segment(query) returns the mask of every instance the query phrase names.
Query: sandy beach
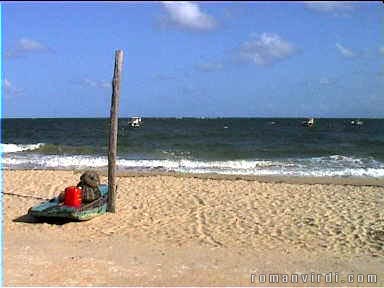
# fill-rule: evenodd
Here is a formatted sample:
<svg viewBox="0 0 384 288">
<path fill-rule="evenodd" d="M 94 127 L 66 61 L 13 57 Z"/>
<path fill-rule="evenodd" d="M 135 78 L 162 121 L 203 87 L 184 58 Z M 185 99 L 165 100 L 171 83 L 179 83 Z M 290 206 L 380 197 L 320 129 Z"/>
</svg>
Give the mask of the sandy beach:
<svg viewBox="0 0 384 288">
<path fill-rule="evenodd" d="M 117 213 L 104 215 L 85 222 L 69 222 L 62 225 L 38 221 L 26 215 L 29 208 L 44 200 L 38 198 L 53 198 L 66 187 L 78 183 L 80 172 L 39 170 L 4 170 L 4 192 L 27 196 L 3 194 L 4 222 L 4 285 L 9 286 L 272 286 L 384 286 L 384 189 L 382 181 L 321 180 L 319 185 L 315 180 L 269 179 L 249 179 L 238 177 L 187 177 L 182 175 L 130 174 L 118 178 Z M 323 277 L 319 283 L 260 283 L 258 275 L 282 274 L 312 274 L 338 273 L 340 283 L 326 283 Z M 345 283 L 348 274 L 365 274 L 364 283 Z M 367 274 L 377 274 L 377 283 L 367 283 Z M 256 275 L 255 282 L 251 282 L 251 274 Z M 102 176 L 102 182 L 106 183 L 106 177 Z"/>
</svg>

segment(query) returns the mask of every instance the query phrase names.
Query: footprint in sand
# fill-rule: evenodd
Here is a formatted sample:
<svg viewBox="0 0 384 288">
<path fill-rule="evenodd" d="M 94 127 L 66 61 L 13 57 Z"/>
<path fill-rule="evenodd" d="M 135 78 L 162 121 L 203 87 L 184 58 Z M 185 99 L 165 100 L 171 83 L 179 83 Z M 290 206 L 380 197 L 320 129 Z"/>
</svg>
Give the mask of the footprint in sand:
<svg viewBox="0 0 384 288">
<path fill-rule="evenodd" d="M 195 204 L 197 207 L 195 211 L 193 211 L 194 217 L 194 222 L 196 226 L 196 231 L 201 241 L 202 242 L 207 243 L 216 247 L 218 246 L 222 246 L 224 245 L 220 242 L 214 239 L 211 233 L 207 227 L 207 223 L 206 216 L 204 211 L 202 211 L 202 207 L 205 207 L 205 203 L 202 199 L 195 195 L 193 195 L 194 200 Z"/>
</svg>

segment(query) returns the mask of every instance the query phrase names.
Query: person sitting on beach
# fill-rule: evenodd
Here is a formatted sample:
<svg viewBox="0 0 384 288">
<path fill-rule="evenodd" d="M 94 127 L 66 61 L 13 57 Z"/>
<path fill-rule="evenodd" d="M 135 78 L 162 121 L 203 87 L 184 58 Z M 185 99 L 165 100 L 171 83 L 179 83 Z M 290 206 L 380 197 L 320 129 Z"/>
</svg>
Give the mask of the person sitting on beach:
<svg viewBox="0 0 384 288">
<path fill-rule="evenodd" d="M 97 172 L 91 171 L 87 171 L 82 174 L 80 178 L 80 181 L 77 185 L 78 188 L 81 188 L 82 193 L 81 194 L 82 204 L 86 204 L 94 201 L 100 198 L 101 197 L 101 193 L 98 187 L 100 184 L 100 178 Z M 65 198 L 65 192 L 61 192 L 59 196 L 59 202 L 63 202 Z"/>
</svg>

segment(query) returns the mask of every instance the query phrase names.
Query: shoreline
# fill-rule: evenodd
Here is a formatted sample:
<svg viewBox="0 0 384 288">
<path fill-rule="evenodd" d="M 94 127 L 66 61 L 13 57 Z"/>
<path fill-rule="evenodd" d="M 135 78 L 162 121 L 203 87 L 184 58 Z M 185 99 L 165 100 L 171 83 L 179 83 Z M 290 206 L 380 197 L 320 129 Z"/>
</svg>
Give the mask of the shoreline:
<svg viewBox="0 0 384 288">
<path fill-rule="evenodd" d="M 352 177 L 344 177 L 336 176 L 332 177 L 328 176 L 320 176 L 316 177 L 312 176 L 296 176 L 274 175 L 264 175 L 266 176 L 256 175 L 228 174 L 208 173 L 191 173 L 171 171 L 150 171 L 128 170 L 120 170 L 116 169 L 116 177 L 143 177 L 166 176 L 170 176 L 178 178 L 191 178 L 217 180 L 236 180 L 255 181 L 261 183 L 272 183 L 295 184 L 303 184 L 314 185 L 318 184 L 325 185 L 339 185 L 362 186 L 384 187 L 384 177 L 379 178 L 377 177 L 360 177 L 356 176 Z M 107 176 L 108 174 L 107 169 L 104 168 L 100 169 L 10 169 L 2 169 L 2 171 L 47 171 L 51 172 L 58 171 L 66 171 L 72 172 L 75 174 L 82 174 L 84 171 L 89 170 L 97 171 L 102 176 Z"/>
</svg>

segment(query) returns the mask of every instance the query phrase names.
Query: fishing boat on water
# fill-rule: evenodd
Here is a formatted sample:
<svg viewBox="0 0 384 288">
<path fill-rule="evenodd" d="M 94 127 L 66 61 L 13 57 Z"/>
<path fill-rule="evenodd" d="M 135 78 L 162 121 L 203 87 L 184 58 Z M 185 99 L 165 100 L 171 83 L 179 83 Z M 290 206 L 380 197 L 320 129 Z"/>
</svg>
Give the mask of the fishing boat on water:
<svg viewBox="0 0 384 288">
<path fill-rule="evenodd" d="M 364 122 L 358 119 L 359 120 L 353 120 L 349 123 L 353 126 L 360 126 L 364 124 Z"/>
<path fill-rule="evenodd" d="M 137 128 L 141 127 L 143 123 L 141 117 L 131 117 L 130 121 L 128 123 L 130 127 Z"/>
<path fill-rule="evenodd" d="M 309 128 L 314 126 L 315 121 L 314 118 L 311 118 L 307 119 L 308 120 L 302 122 L 302 125 L 306 127 L 310 127 Z"/>
</svg>

